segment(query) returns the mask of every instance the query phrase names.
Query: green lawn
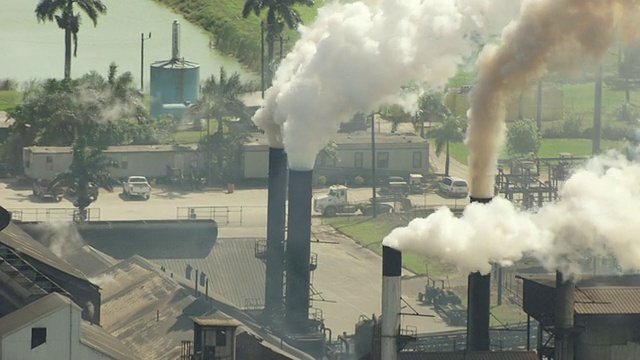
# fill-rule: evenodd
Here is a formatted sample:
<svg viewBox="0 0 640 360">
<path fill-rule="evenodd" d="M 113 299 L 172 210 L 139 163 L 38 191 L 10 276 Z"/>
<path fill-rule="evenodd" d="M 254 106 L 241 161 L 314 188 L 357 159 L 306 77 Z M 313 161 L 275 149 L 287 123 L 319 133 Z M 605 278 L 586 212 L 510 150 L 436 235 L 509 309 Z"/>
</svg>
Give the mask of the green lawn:
<svg viewBox="0 0 640 360">
<path fill-rule="evenodd" d="M 390 233 L 395 227 L 406 226 L 407 222 L 399 217 L 392 215 L 384 215 L 373 219 L 369 217 L 360 216 L 354 217 L 344 217 L 326 218 L 322 220 L 378 254 L 382 253 L 382 247 L 381 243 L 384 237 Z M 454 267 L 448 264 L 442 263 L 439 259 L 417 255 L 413 253 L 403 253 L 403 266 L 413 272 L 419 274 L 428 274 L 435 277 L 443 277 L 457 273 Z"/>
<path fill-rule="evenodd" d="M 19 91 L 9 90 L 4 91 L 0 91 L 0 111 L 6 111 L 13 108 L 20 102 L 21 98 L 21 94 Z"/>
<path fill-rule="evenodd" d="M 205 133 L 201 131 L 179 131 L 175 133 L 173 138 L 176 143 L 183 144 L 190 144 L 197 143 L 199 142 L 201 138 Z"/>
<path fill-rule="evenodd" d="M 588 139 L 542 139 L 541 147 L 538 156 L 541 157 L 557 157 L 560 152 L 567 152 L 579 157 L 591 156 L 592 152 L 592 142 Z M 466 145 L 462 143 L 452 143 L 450 146 L 451 157 L 464 164 L 468 164 L 468 153 Z M 602 149 L 623 149 L 626 144 L 622 141 L 602 140 Z M 504 149 L 499 156 L 501 158 L 509 158 L 508 153 Z M 434 148 L 432 141 L 432 149 Z"/>
</svg>

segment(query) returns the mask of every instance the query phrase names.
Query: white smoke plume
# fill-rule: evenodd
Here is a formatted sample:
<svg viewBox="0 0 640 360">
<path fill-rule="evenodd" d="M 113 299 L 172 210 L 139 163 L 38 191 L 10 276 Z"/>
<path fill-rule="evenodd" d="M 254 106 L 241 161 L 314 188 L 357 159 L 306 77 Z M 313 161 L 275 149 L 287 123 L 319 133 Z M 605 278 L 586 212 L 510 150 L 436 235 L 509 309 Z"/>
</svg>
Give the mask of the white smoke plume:
<svg viewBox="0 0 640 360">
<path fill-rule="evenodd" d="M 442 88 L 467 58 L 473 56 L 477 39 L 485 39 L 494 31 L 501 29 L 509 18 L 519 10 L 520 0 L 381 0 L 366 2 L 358 1 L 347 4 L 330 4 L 320 9 L 316 21 L 309 27 L 301 27 L 301 38 L 282 62 L 276 73 L 272 87 L 267 91 L 263 106 L 254 116 L 254 122 L 267 132 L 271 146 L 285 147 L 291 167 L 298 170 L 312 169 L 316 155 L 338 130 L 341 121 L 347 120 L 358 111 L 367 112 L 375 108 L 388 97 L 399 92 L 402 86 L 410 82 L 424 84 L 433 89 Z"/>
<path fill-rule="evenodd" d="M 82 238 L 73 222 L 59 221 L 52 221 L 41 224 L 46 230 L 43 236 L 38 240 L 50 249 L 56 256 L 63 258 L 75 252 L 86 244 Z"/>
<path fill-rule="evenodd" d="M 613 255 L 624 270 L 640 270 L 640 244 L 637 240 L 640 232 L 640 223 L 635 219 L 640 211 L 640 164 L 628 161 L 625 156 L 613 152 L 590 160 L 584 168 L 576 171 L 560 190 L 560 200 L 542 208 L 536 213 L 517 210 L 507 199 L 496 197 L 489 204 L 473 203 L 467 206 L 462 217 L 457 218 L 445 207 L 426 218 L 412 220 L 407 227 L 395 229 L 383 240 L 383 244 L 400 250 L 438 256 L 443 260 L 455 264 L 461 273 L 476 272 L 489 273 L 492 262 L 508 265 L 520 259 L 526 254 L 535 257 L 549 270 L 559 270 L 578 276 L 579 270 L 576 264 L 585 253 L 600 255 Z"/>
<path fill-rule="evenodd" d="M 519 18 L 504 29 L 500 45 L 490 45 L 484 48 L 478 60 L 478 81 L 471 94 L 471 107 L 468 114 L 469 124 L 466 143 L 469 149 L 472 196 L 487 198 L 493 195 L 493 179 L 496 172 L 497 155 L 504 138 L 505 104 L 509 97 L 527 89 L 547 70 L 561 70 L 574 69 L 587 62 L 598 63 L 606 50 L 611 47 L 620 34 L 626 40 L 633 40 L 639 34 L 637 26 L 640 13 L 640 0 L 530 0 L 523 3 Z"/>
</svg>

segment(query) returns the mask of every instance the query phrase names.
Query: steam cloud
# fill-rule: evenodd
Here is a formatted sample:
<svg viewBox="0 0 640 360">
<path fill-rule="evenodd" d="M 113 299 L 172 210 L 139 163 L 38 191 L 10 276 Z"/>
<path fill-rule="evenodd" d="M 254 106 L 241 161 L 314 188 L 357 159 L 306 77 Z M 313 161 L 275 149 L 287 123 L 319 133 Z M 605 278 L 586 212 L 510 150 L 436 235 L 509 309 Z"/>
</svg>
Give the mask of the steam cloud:
<svg viewBox="0 0 640 360">
<path fill-rule="evenodd" d="M 471 190 L 473 196 L 484 198 L 493 197 L 493 179 L 496 172 L 497 155 L 504 137 L 505 103 L 511 94 L 517 94 L 526 89 L 547 70 L 566 70 L 574 68 L 589 60 L 597 64 L 606 50 L 613 45 L 619 33 L 628 41 L 638 36 L 637 18 L 640 13 L 640 2 L 636 0 L 533 0 L 524 2 L 519 19 L 504 29 L 500 45 L 488 45 L 482 52 L 478 61 L 479 75 L 477 84 L 472 91 L 467 139 L 470 161 Z"/>
<path fill-rule="evenodd" d="M 591 160 L 586 167 L 573 175 L 561 189 L 559 202 L 544 207 L 536 214 L 518 211 L 506 199 L 496 198 L 489 204 L 470 203 L 460 220 L 444 208 L 425 219 L 416 219 L 405 228 L 396 229 L 384 239 L 383 244 L 399 249 L 438 256 L 455 264 L 461 272 L 490 271 L 490 262 L 508 264 L 528 253 L 538 258 L 548 270 L 556 269 L 577 274 L 576 261 L 586 252 L 602 255 L 607 254 L 615 256 L 622 268 L 640 270 L 640 245 L 636 240 L 640 225 L 632 218 L 640 208 L 640 165 L 628 161 L 619 154 L 612 153 Z M 628 42 L 639 35 L 636 18 L 640 15 L 640 0 L 541 0 L 525 2 L 519 19 L 505 28 L 500 46 L 487 46 L 478 60 L 479 74 L 478 83 L 472 92 L 467 139 L 470 155 L 472 195 L 483 198 L 492 197 L 497 154 L 504 136 L 505 103 L 509 95 L 524 90 L 547 70 L 567 70 L 583 64 L 585 60 L 598 61 L 620 34 Z"/>
<path fill-rule="evenodd" d="M 549 270 L 558 269 L 574 275 L 580 272 L 576 264 L 585 254 L 614 255 L 623 269 L 640 270 L 640 244 L 637 240 L 640 229 L 636 216 L 640 210 L 640 164 L 628 161 L 623 155 L 612 153 L 591 159 L 583 169 L 577 171 L 565 183 L 560 192 L 561 200 L 543 207 L 536 213 L 517 210 L 508 200 L 498 197 L 488 204 L 472 203 L 467 206 L 461 218 L 455 218 L 448 208 L 443 208 L 425 219 L 414 219 L 407 227 L 395 229 L 383 240 L 383 244 L 399 250 L 437 256 L 456 265 L 460 272 L 465 273 L 477 271 L 488 273 L 492 262 L 508 265 L 520 259 L 526 254 L 535 257 Z"/>
<path fill-rule="evenodd" d="M 85 244 L 74 223 L 62 221 L 54 221 L 41 224 L 46 228 L 43 237 L 39 241 L 49 248 L 56 256 L 63 258 L 73 253 L 84 246 Z"/>
<path fill-rule="evenodd" d="M 431 88 L 442 88 L 468 57 L 472 57 L 476 45 L 474 41 L 488 38 L 492 31 L 498 31 L 519 8 L 520 2 L 516 0 L 383 0 L 365 3 L 361 1 L 347 4 L 331 4 L 320 9 L 316 21 L 308 28 L 302 26 L 300 39 L 278 68 L 272 87 L 268 89 L 262 108 L 254 115 L 253 121 L 267 132 L 271 147 L 285 147 L 291 168 L 298 170 L 312 170 L 316 155 L 338 130 L 340 123 L 359 111 L 369 111 L 400 91 L 401 87 L 411 82 L 426 84 Z"/>
</svg>

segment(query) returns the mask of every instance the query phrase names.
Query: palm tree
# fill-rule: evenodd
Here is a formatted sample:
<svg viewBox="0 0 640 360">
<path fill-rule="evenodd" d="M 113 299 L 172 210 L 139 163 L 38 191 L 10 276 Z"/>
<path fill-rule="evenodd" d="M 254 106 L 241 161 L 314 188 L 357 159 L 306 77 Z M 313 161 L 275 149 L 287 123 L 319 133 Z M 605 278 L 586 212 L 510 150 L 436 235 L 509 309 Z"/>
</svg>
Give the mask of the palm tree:
<svg viewBox="0 0 640 360">
<path fill-rule="evenodd" d="M 81 22 L 80 12 L 74 13 L 76 6 L 88 16 L 95 26 L 97 25 L 97 19 L 100 14 L 106 14 L 106 7 L 101 0 L 40 0 L 35 10 L 38 21 L 56 21 L 59 28 L 65 30 L 65 53 L 64 78 L 69 80 L 71 68 L 71 49 L 72 41 L 74 47 L 73 56 L 77 56 L 78 34 Z"/>
<path fill-rule="evenodd" d="M 65 186 L 69 189 L 74 192 L 76 199 L 73 204 L 79 211 L 79 220 L 82 222 L 86 220 L 86 209 L 95 199 L 95 194 L 92 194 L 92 188 L 101 187 L 111 192 L 114 186 L 118 181 L 110 174 L 109 169 L 116 166 L 115 162 L 110 161 L 104 157 L 101 150 L 97 148 L 88 148 L 86 139 L 80 138 L 72 146 L 73 159 L 68 171 L 63 172 L 56 175 L 49 185 L 50 188 L 55 188 L 59 186 Z"/>
<path fill-rule="evenodd" d="M 210 161 L 212 153 L 216 153 L 216 165 L 219 175 L 223 177 L 223 172 L 225 168 L 225 153 L 229 148 L 220 144 L 225 143 L 224 136 L 224 124 L 226 119 L 233 118 L 248 118 L 248 110 L 241 99 L 243 94 L 253 89 L 253 83 L 242 83 L 240 76 L 236 71 L 230 77 L 222 66 L 218 78 L 214 74 L 203 83 L 201 94 L 201 98 L 190 107 L 189 112 L 193 115 L 203 118 L 207 121 L 207 136 L 201 140 L 201 145 L 207 155 L 206 164 L 207 178 L 211 181 L 211 170 Z M 211 136 L 210 132 L 210 119 L 217 119 L 217 132 Z M 220 146 L 214 144 L 219 142 Z"/>
<path fill-rule="evenodd" d="M 458 116 L 448 116 L 443 120 L 442 124 L 429 132 L 429 136 L 435 139 L 436 147 L 436 155 L 439 157 L 443 149 L 446 149 L 445 172 L 445 176 L 449 176 L 450 166 L 450 142 L 458 142 L 464 140 L 464 128 L 465 124 Z"/>
<path fill-rule="evenodd" d="M 282 32 L 285 24 L 291 29 L 296 29 L 302 22 L 300 15 L 292 6 L 299 4 L 307 6 L 313 6 L 313 0 L 246 0 L 244 6 L 242 14 L 245 19 L 252 13 L 259 17 L 263 9 L 267 9 L 267 14 L 266 21 L 263 21 L 263 30 L 266 29 L 267 34 L 266 38 L 268 48 L 267 52 L 268 56 L 268 68 L 267 85 L 270 86 L 273 73 L 272 67 L 274 59 L 274 44 L 276 40 Z"/>
<path fill-rule="evenodd" d="M 424 122 L 442 121 L 451 115 L 451 111 L 444 105 L 441 99 L 441 95 L 434 93 L 428 93 L 421 96 L 419 100 L 419 115 L 416 117 L 420 127 L 420 136 L 424 138 Z"/>
</svg>

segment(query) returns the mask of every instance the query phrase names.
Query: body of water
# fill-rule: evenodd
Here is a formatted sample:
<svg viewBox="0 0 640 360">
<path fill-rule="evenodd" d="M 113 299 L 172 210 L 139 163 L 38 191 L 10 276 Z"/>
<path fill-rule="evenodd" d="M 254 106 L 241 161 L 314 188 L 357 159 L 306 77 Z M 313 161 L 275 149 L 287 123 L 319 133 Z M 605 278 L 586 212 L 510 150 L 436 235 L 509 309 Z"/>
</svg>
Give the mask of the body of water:
<svg viewBox="0 0 640 360">
<path fill-rule="evenodd" d="M 78 56 L 72 59 L 72 77 L 79 77 L 88 72 L 96 71 L 106 77 L 109 64 L 114 61 L 119 67 L 119 72 L 131 71 L 138 84 L 140 80 L 141 56 L 141 33 L 153 35 L 149 40 L 144 41 L 145 57 L 144 76 L 146 90 L 149 83 L 149 67 L 152 62 L 171 59 L 171 37 L 173 20 L 178 20 L 181 25 L 181 41 L 180 54 L 186 60 L 197 63 L 201 66 L 200 76 L 201 80 L 218 73 L 221 66 L 225 67 L 228 73 L 239 71 L 244 79 L 255 79 L 256 75 L 249 73 L 234 59 L 220 55 L 210 47 L 210 35 L 189 23 L 181 16 L 150 0 L 104 0 L 108 14 L 99 16 L 97 28 L 85 14 L 81 15 L 82 23 L 78 38 Z M 58 28 L 55 22 L 38 23 L 34 11 L 39 0 L 0 0 L 0 74 L 0 78 L 10 78 L 22 82 L 33 79 L 52 78 L 62 78 L 64 65 L 64 31 Z"/>
</svg>

